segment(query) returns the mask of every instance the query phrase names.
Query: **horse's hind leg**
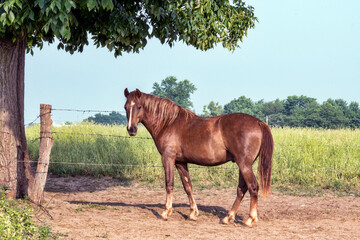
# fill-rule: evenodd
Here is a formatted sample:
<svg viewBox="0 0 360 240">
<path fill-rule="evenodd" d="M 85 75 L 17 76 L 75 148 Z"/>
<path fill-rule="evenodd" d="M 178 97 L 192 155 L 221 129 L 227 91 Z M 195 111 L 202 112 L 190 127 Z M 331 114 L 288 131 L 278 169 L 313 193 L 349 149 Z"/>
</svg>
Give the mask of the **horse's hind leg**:
<svg viewBox="0 0 360 240">
<path fill-rule="evenodd" d="M 183 163 L 178 163 L 177 162 L 176 167 L 179 173 L 183 186 L 185 191 L 188 196 L 190 205 L 191 212 L 189 218 L 192 220 L 197 220 L 197 217 L 199 213 L 195 200 L 192 193 L 192 186 L 189 174 L 188 168 L 186 163 L 182 164 Z"/>
<path fill-rule="evenodd" d="M 230 221 L 234 220 L 237 210 L 238 209 L 243 198 L 248 188 L 247 189 L 247 185 L 241 173 L 241 171 L 239 171 L 239 183 L 237 189 L 237 196 L 233 205 L 231 209 L 226 217 L 222 219 L 222 222 L 225 224 L 229 224 L 230 222 Z"/>
<path fill-rule="evenodd" d="M 256 223 L 258 221 L 257 212 L 258 193 L 259 187 L 255 176 L 252 170 L 251 165 L 253 165 L 249 162 L 244 163 L 246 164 L 239 164 L 240 170 L 245 181 L 250 194 L 251 199 L 250 206 L 250 212 L 249 217 L 245 222 L 246 226 L 252 227 L 252 223 Z"/>
</svg>

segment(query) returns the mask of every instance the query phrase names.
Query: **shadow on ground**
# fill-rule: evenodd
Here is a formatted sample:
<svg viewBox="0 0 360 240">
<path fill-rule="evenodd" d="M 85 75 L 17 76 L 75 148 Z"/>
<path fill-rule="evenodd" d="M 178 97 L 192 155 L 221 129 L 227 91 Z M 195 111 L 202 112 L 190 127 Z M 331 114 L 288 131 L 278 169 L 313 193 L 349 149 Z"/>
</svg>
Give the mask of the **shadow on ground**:
<svg viewBox="0 0 360 240">
<path fill-rule="evenodd" d="M 131 186 L 132 182 L 131 180 L 125 180 L 121 178 L 107 177 L 100 177 L 98 178 L 90 176 L 63 177 L 61 177 L 54 175 L 49 175 L 45 187 L 45 191 L 49 192 L 58 193 L 66 193 L 89 192 L 93 192 L 105 190 L 110 187 L 119 186 L 127 187 Z"/>
<path fill-rule="evenodd" d="M 125 207 L 123 208 L 133 207 L 142 209 L 150 211 L 157 219 L 162 219 L 159 213 L 163 210 L 165 204 L 132 204 L 121 202 L 102 202 L 80 201 L 67 201 L 71 204 L 82 205 L 96 205 L 114 207 Z M 220 222 L 227 215 L 228 211 L 222 207 L 218 206 L 207 206 L 199 204 L 198 208 L 200 212 L 200 215 L 212 215 L 218 217 Z M 190 208 L 188 204 L 173 204 L 174 212 L 180 214 L 185 220 L 189 219 L 188 215 L 183 212 L 188 212 Z M 236 216 L 235 223 L 239 223 L 242 224 L 243 218 L 242 216 Z M 181 208 L 189 208 L 186 210 Z"/>
</svg>

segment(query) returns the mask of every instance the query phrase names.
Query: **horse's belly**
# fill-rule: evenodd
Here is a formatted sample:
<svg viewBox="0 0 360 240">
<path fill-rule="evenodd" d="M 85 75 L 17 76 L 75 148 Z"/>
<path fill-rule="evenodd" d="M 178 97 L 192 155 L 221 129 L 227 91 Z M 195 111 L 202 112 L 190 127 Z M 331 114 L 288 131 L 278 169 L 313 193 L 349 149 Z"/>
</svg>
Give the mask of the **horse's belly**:
<svg viewBox="0 0 360 240">
<path fill-rule="evenodd" d="M 193 151 L 185 153 L 184 152 L 183 158 L 186 162 L 205 166 L 214 166 L 219 165 L 225 163 L 230 160 L 232 160 L 226 150 L 214 150 L 204 151 L 198 150 L 200 151 Z"/>
</svg>

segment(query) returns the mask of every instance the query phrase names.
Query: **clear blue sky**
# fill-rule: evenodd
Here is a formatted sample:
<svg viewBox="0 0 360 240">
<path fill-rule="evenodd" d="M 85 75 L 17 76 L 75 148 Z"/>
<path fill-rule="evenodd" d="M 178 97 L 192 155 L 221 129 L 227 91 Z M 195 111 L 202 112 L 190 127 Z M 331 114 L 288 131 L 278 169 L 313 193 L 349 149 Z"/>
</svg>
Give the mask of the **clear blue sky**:
<svg viewBox="0 0 360 240">
<path fill-rule="evenodd" d="M 39 113 L 39 103 L 53 104 L 53 108 L 111 110 L 123 110 L 124 100 L 123 91 L 126 87 L 130 90 L 137 88 L 145 92 L 151 92 L 153 83 L 172 75 L 180 80 L 189 79 L 198 89 L 191 97 L 196 113 L 202 113 L 203 106 L 213 100 L 223 105 L 243 95 L 255 101 L 263 99 L 267 101 L 286 98 L 291 95 L 303 95 L 316 98 L 320 103 L 330 98 L 341 98 L 349 102 L 353 101 L 360 102 L 360 1 L 356 0 L 335 1 L 331 0 L 250 0 L 245 3 L 252 5 L 259 20 L 255 28 L 250 30 L 240 48 L 233 52 L 223 49 L 221 45 L 212 50 L 203 52 L 179 42 L 172 48 L 166 45 L 161 45 L 157 39 L 151 39 L 145 49 L 138 54 L 125 54 L 115 59 L 113 53 L 101 48 L 97 49 L 91 45 L 85 48 L 83 53 L 70 54 L 64 51 L 58 51 L 55 44 L 44 47 L 41 51 L 35 48 L 35 55 L 26 55 L 25 96 L 25 123 L 31 122 Z M 67 121 L 80 121 L 90 114 L 53 111 L 53 119 L 57 124 Z"/>
</svg>

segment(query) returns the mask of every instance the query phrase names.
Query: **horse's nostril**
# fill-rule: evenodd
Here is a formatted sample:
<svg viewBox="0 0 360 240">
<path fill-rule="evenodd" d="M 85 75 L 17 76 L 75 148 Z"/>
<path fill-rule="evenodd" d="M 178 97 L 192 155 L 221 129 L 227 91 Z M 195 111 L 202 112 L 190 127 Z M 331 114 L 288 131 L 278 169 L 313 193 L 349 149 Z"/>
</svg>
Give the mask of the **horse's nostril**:
<svg viewBox="0 0 360 240">
<path fill-rule="evenodd" d="M 128 126 L 127 130 L 130 132 L 132 132 L 132 133 L 137 131 L 137 127 L 133 126 L 129 128 Z"/>
</svg>

